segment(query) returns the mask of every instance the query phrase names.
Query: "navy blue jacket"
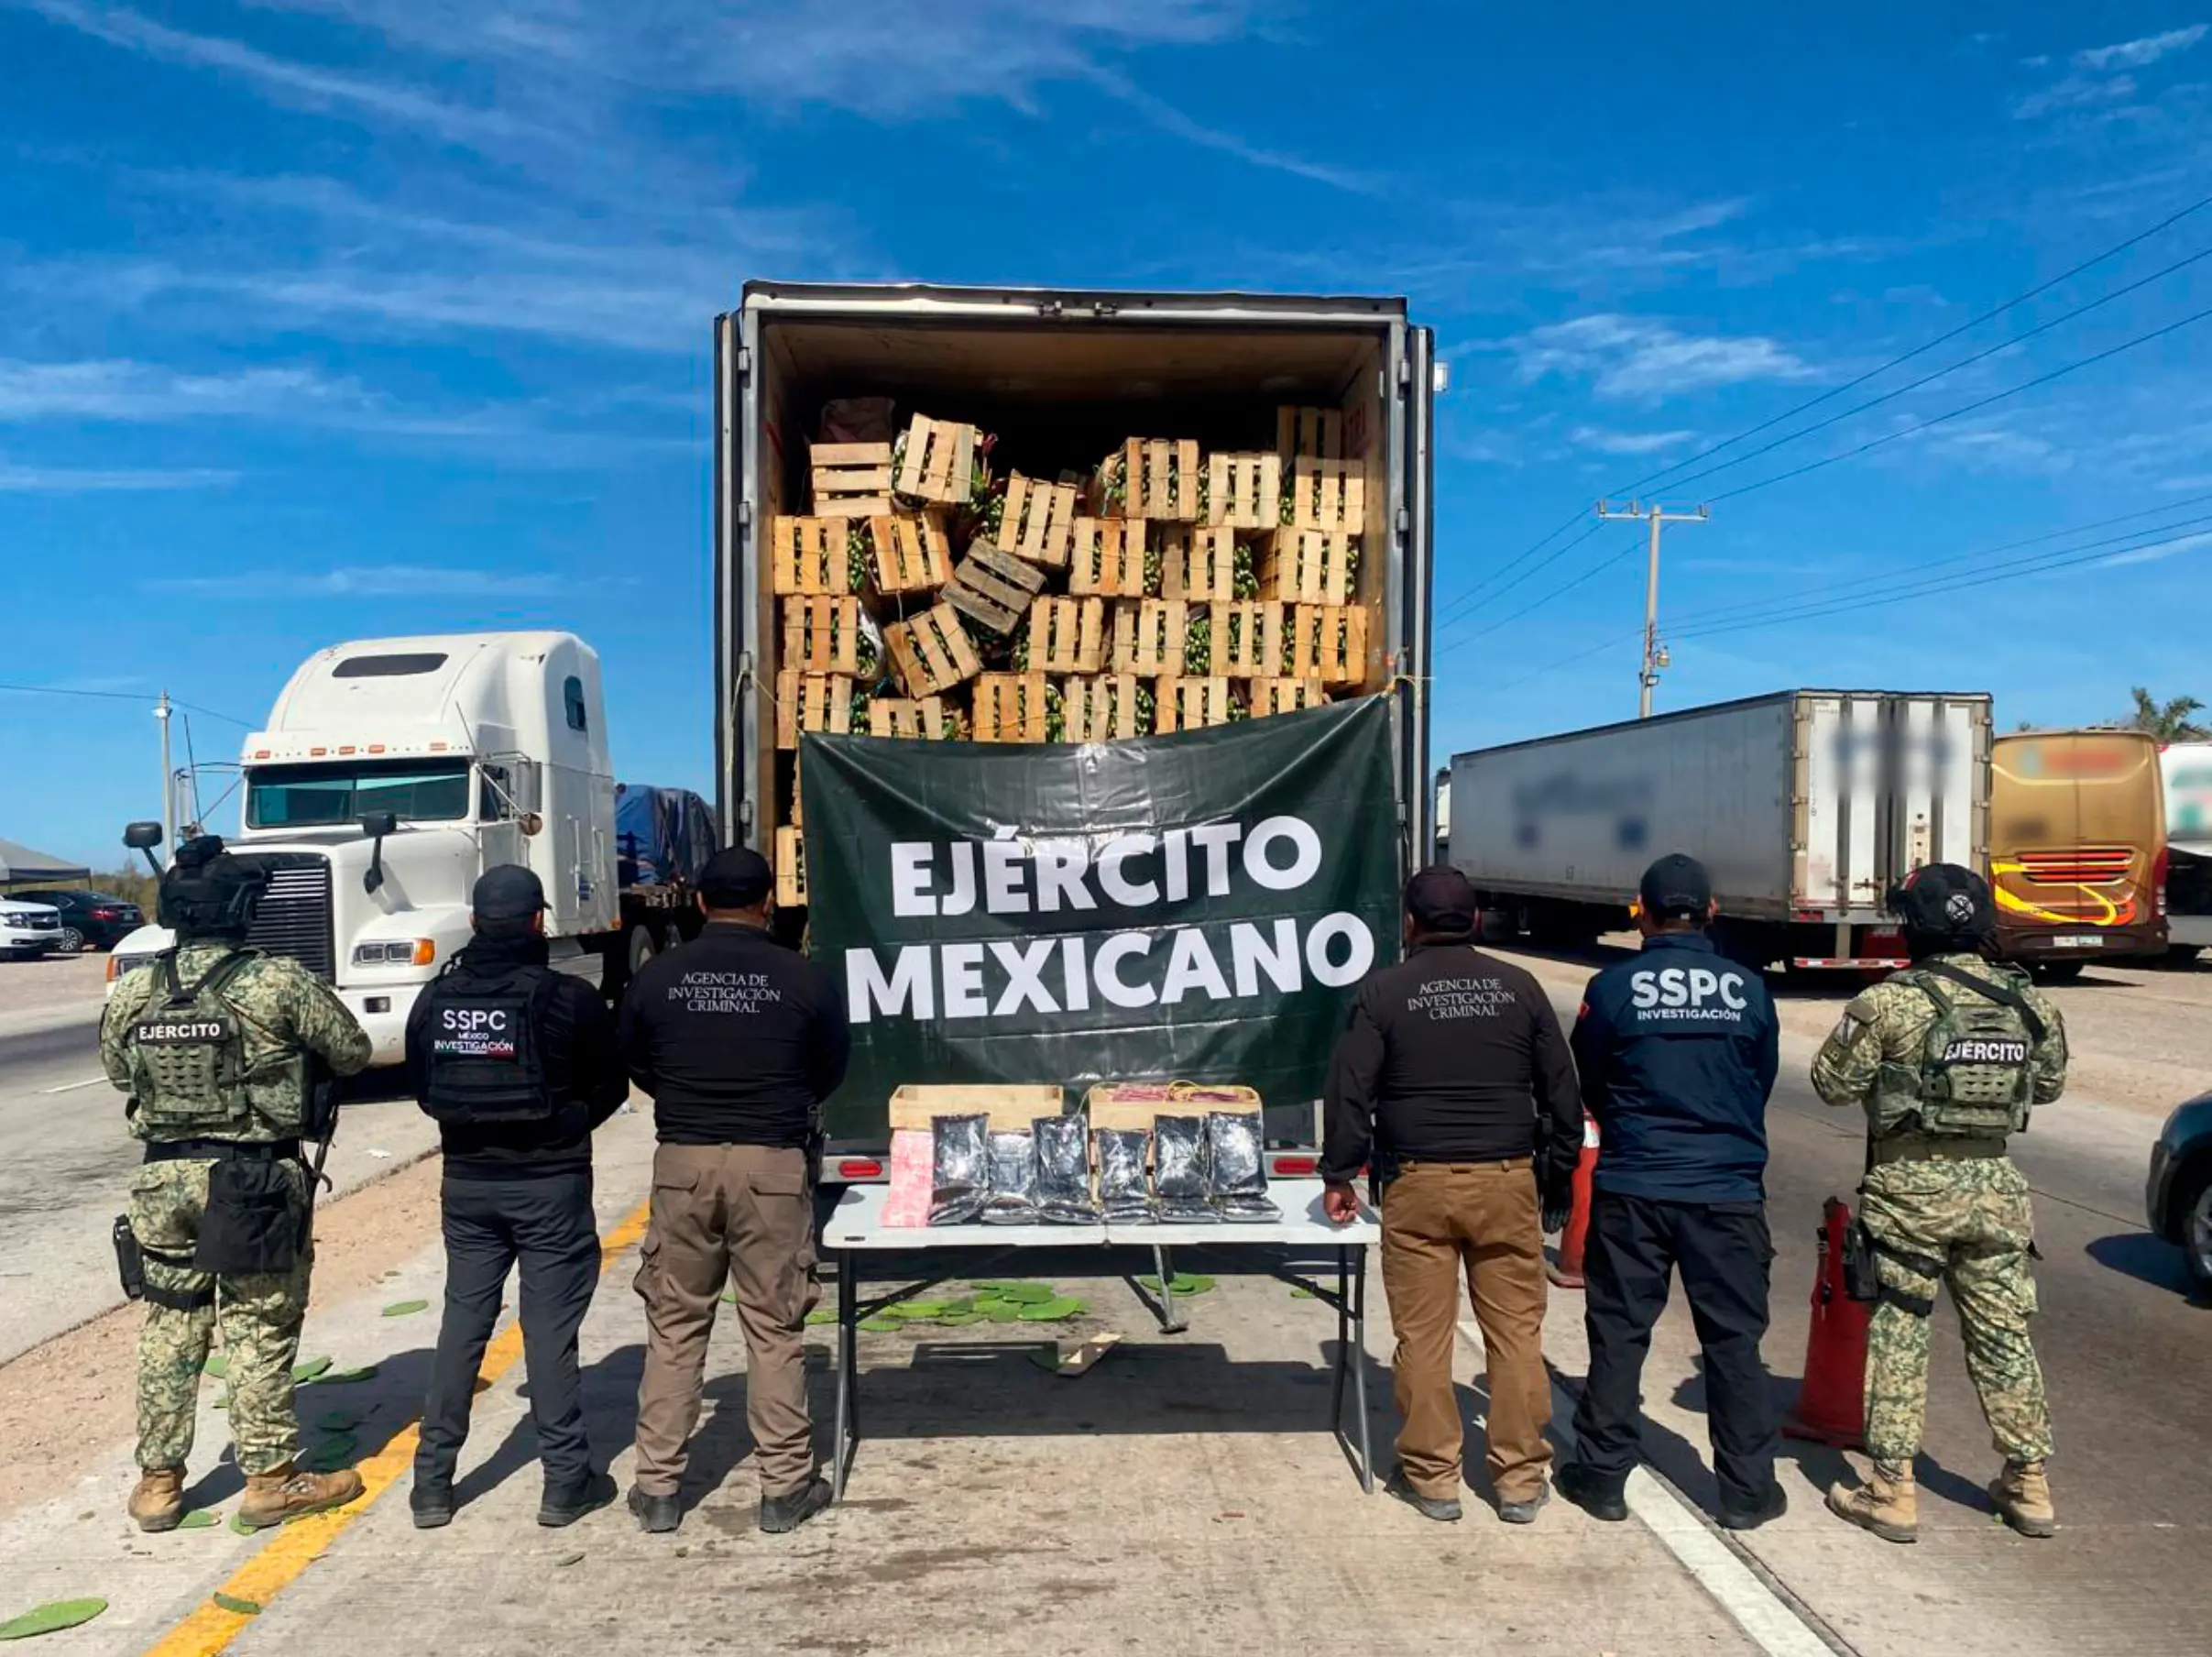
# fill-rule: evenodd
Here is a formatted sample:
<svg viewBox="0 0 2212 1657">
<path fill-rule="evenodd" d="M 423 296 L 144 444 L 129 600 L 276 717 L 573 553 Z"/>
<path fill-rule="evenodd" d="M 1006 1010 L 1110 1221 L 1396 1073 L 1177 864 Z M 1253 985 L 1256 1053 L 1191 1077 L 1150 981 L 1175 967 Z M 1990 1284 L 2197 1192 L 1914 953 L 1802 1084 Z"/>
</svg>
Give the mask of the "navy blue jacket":
<svg viewBox="0 0 2212 1657">
<path fill-rule="evenodd" d="M 1708 937 L 1691 933 L 1648 937 L 1638 956 L 1608 968 L 1591 981 L 1571 1039 L 1584 1103 L 1599 1125 L 1602 1142 L 1593 1181 L 1598 1190 L 1653 1200 L 1692 1202 L 1761 1202 L 1768 1153 L 1764 1111 L 1779 1069 L 1779 1023 L 1760 974 L 1719 956 Z"/>
</svg>

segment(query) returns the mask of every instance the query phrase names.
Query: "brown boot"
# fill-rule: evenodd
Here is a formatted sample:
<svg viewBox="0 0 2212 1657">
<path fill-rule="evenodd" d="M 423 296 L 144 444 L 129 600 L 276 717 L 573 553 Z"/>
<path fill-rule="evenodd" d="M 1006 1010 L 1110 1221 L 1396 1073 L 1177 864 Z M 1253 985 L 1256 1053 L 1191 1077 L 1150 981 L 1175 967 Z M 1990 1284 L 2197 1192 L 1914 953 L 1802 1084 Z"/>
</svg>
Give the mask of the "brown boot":
<svg viewBox="0 0 2212 1657">
<path fill-rule="evenodd" d="M 1825 1504 L 1834 1515 L 1893 1542 L 1909 1543 L 1917 1542 L 1917 1491 L 1911 1465 L 1890 1464 L 1877 1461 L 1864 1484 L 1847 1490 L 1839 1484 L 1829 1488 Z"/>
<path fill-rule="evenodd" d="M 179 1467 L 144 1470 L 128 1500 L 128 1514 L 144 1532 L 158 1533 L 172 1531 L 180 1525 L 184 1512 L 183 1494 L 185 1469 Z"/>
<path fill-rule="evenodd" d="M 328 1474 L 301 1471 L 290 1462 L 263 1474 L 248 1475 L 246 1491 L 236 1515 L 237 1523 L 249 1531 L 271 1527 L 302 1516 L 343 1506 L 362 1495 L 365 1487 L 359 1475 L 349 1468 Z"/>
<path fill-rule="evenodd" d="M 1998 1513 L 2009 1526 L 2023 1536 L 2041 1539 L 2054 1536 L 2058 1528 L 2043 1461 L 2020 1462 L 2008 1459 L 1997 1479 L 1988 1488 Z"/>
</svg>

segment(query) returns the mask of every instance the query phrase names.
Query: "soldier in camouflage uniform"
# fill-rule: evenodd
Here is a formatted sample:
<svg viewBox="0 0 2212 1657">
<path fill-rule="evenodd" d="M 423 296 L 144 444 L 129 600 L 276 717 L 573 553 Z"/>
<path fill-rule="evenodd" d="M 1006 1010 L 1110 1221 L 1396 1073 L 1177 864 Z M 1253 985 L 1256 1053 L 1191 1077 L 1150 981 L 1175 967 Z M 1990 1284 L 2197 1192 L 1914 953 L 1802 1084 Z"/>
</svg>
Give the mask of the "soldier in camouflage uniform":
<svg viewBox="0 0 2212 1657">
<path fill-rule="evenodd" d="M 1860 1216 L 1873 1244 L 1881 1291 L 1871 1319 L 1867 1353 L 1866 1443 L 1875 1466 L 1865 1486 L 1830 1490 L 1827 1506 L 1839 1516 L 1895 1542 L 1917 1540 L 1913 1460 L 1921 1447 L 1926 1397 L 1930 1314 L 1939 1284 L 1948 1287 L 1961 1322 L 1967 1368 L 2005 1465 L 1988 1490 L 1998 1513 L 2020 1533 L 2046 1538 L 2057 1530 L 2044 1465 L 2053 1449 L 2048 1399 L 2027 1326 L 2036 1305 L 2029 1184 L 2006 1153 L 2006 1134 L 2024 1129 L 2031 1105 L 2053 1103 L 2063 1092 L 2067 1055 L 2062 1014 L 2019 970 L 1984 958 L 1995 927 L 1994 901 L 1983 878 L 1954 864 L 1924 867 L 1890 895 L 1914 965 L 1854 999 L 1815 1059 L 1811 1080 L 1829 1105 L 1862 1107 L 1869 1117 L 1869 1154 Z"/>
<path fill-rule="evenodd" d="M 254 1529 L 351 1500 L 364 1489 L 357 1473 L 311 1473 L 295 1467 L 298 1430 L 291 1377 L 307 1302 L 312 1262 L 309 1173 L 299 1145 L 312 1081 L 311 1056 L 340 1077 L 360 1071 L 371 1055 L 370 1038 L 329 989 L 298 963 L 243 948 L 265 875 L 223 850 L 219 838 L 182 841 L 161 883 L 160 919 L 177 932 L 175 949 L 120 982 L 101 1022 L 101 1054 L 109 1080 L 131 1095 L 126 1118 L 147 1158 L 132 1189 L 126 1224 L 141 1257 L 147 1313 L 137 1350 L 138 1463 L 143 1475 L 128 1503 L 132 1518 L 148 1532 L 171 1530 L 182 1520 L 185 1465 L 192 1443 L 199 1382 L 219 1320 L 230 1388 L 229 1417 L 239 1465 L 248 1481 L 237 1520 Z"/>
</svg>

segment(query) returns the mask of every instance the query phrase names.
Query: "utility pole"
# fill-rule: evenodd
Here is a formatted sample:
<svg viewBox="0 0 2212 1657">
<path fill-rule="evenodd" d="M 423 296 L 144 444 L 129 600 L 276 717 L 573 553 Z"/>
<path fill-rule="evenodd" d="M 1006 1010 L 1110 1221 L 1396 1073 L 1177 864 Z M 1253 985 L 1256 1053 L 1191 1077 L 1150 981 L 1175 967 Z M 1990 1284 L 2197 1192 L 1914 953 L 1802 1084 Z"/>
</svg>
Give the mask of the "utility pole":
<svg viewBox="0 0 2212 1657">
<path fill-rule="evenodd" d="M 1639 719 L 1651 717 L 1653 694 L 1661 669 L 1668 664 L 1666 652 L 1659 642 L 1658 632 L 1658 601 L 1661 531 L 1669 522 L 1703 522 L 1709 520 L 1710 508 L 1702 504 L 1693 511 L 1668 513 L 1656 501 L 1646 506 L 1631 499 L 1623 510 L 1614 510 L 1602 499 L 1598 504 L 1598 518 L 1602 521 L 1645 520 L 1650 525 L 1642 658 L 1639 673 Z"/>
<path fill-rule="evenodd" d="M 159 724 L 161 756 L 161 811 L 164 833 L 164 845 L 169 852 L 173 852 L 175 837 L 175 791 L 171 755 L 170 732 L 171 705 L 165 688 L 160 694 L 154 715 Z"/>
</svg>

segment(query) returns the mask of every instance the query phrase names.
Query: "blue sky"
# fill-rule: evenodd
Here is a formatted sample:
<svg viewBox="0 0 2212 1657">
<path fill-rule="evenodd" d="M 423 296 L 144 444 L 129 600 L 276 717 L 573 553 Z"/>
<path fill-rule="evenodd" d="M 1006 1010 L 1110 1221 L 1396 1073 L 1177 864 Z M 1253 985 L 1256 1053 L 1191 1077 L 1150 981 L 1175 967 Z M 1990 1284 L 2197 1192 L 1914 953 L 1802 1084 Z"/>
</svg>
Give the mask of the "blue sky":
<svg viewBox="0 0 2212 1657">
<path fill-rule="evenodd" d="M 1453 368 L 1440 412 L 1438 753 L 1632 713 L 1642 576 L 1626 524 L 1512 561 L 1593 499 L 1836 388 L 2187 206 L 2212 170 L 2212 8 L 2106 5 L 1361 7 L 1226 0 L 945 0 L 936 5 L 302 0 L 125 6 L 87 0 L 0 0 L 0 566 L 12 620 L 0 680 L 133 696 L 165 687 L 201 708 L 257 720 L 298 658 L 341 637 L 509 626 L 574 627 L 606 656 L 619 771 L 705 787 L 711 764 L 706 444 L 708 320 L 752 277 L 1405 292 Z M 1673 647 L 1662 708 L 1818 682 L 1993 689 L 2005 724 L 2112 716 L 2132 683 L 2207 695 L 2212 473 L 2212 321 L 1808 475 L 1715 501 L 1711 523 L 1670 529 L 1662 609 Z M 153 720 L 133 701 L 0 694 L 0 833 L 108 864 L 121 821 L 151 811 L 158 774 Z M 2211 259 L 1665 499 L 1684 506 L 1940 415 L 2212 307 Z M 1701 637 L 1699 612 L 1788 599 L 2125 514 L 2130 521 L 2030 552 L 2145 532 L 2051 573 Z M 1705 465 L 1892 390 L 2212 247 L 2209 208 L 1998 319 Z M 235 756 L 240 729 L 198 713 L 198 754 Z"/>
</svg>

